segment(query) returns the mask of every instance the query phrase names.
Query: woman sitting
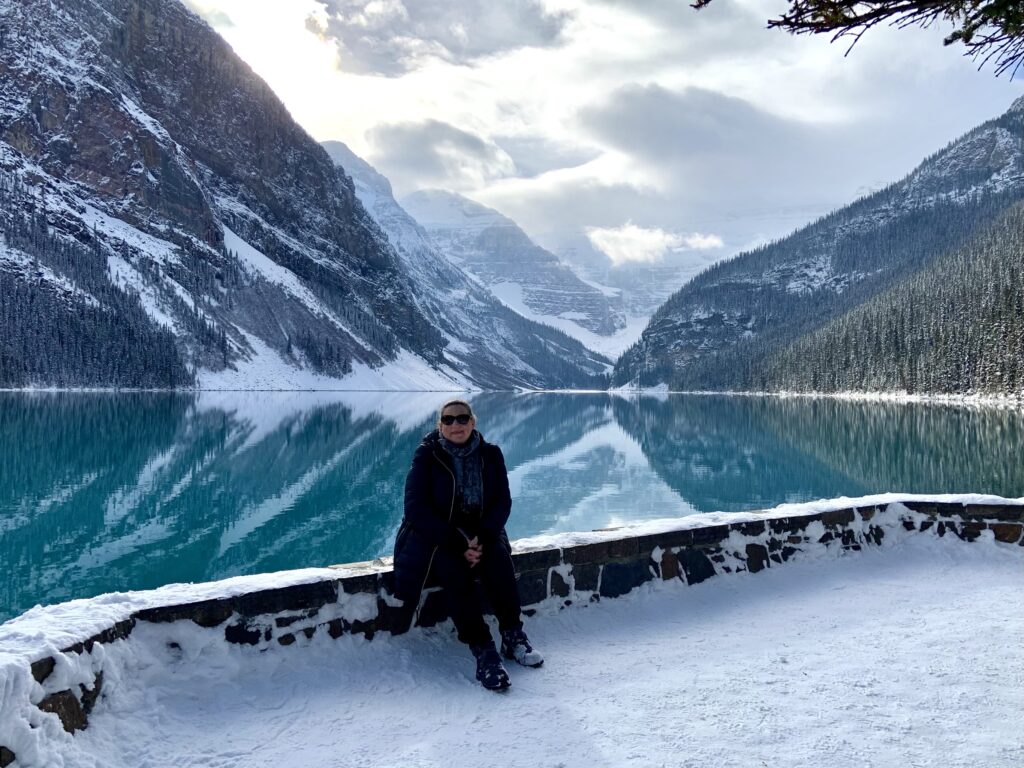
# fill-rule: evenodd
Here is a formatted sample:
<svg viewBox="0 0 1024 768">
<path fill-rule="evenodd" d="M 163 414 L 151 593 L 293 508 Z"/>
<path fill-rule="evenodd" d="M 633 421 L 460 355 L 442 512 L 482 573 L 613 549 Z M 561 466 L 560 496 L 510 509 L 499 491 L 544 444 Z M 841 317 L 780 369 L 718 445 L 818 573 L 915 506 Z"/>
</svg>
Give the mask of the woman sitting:
<svg viewBox="0 0 1024 768">
<path fill-rule="evenodd" d="M 404 517 L 396 539 L 394 560 L 396 595 L 411 607 L 416 607 L 429 578 L 442 586 L 446 606 L 462 642 L 468 644 L 477 662 L 476 676 L 486 689 L 504 690 L 511 685 L 483 616 L 474 582 L 481 582 L 498 620 L 502 655 L 524 666 L 537 667 L 544 663 L 541 655 L 533 649 L 522 627 L 520 603 L 510 545 L 504 527 L 512 509 L 507 472 L 500 448 L 485 441 L 475 428 L 476 421 L 470 404 L 462 400 L 450 400 L 440 408 L 437 429 L 425 436 L 415 453 L 406 479 Z"/>
</svg>

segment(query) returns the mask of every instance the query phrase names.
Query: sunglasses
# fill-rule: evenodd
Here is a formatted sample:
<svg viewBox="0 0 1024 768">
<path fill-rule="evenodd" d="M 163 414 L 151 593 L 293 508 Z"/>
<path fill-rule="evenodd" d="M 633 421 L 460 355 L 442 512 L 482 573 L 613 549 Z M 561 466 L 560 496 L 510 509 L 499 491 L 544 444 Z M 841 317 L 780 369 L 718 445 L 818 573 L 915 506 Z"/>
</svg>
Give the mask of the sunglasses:
<svg viewBox="0 0 1024 768">
<path fill-rule="evenodd" d="M 461 425 L 465 425 L 469 423 L 472 418 L 472 416 L 468 414 L 460 414 L 458 415 L 445 415 L 441 416 L 440 420 L 443 425 L 450 426 L 456 422 Z"/>
</svg>

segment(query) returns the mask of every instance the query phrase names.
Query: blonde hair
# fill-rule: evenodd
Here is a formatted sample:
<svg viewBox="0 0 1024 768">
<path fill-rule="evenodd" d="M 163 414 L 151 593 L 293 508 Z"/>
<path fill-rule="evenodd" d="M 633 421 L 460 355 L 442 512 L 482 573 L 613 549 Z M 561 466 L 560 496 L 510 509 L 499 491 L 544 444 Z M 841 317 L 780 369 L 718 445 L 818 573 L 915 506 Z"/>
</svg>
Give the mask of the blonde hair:
<svg viewBox="0 0 1024 768">
<path fill-rule="evenodd" d="M 464 407 L 468 410 L 470 416 L 475 420 L 475 414 L 471 406 L 467 401 L 460 399 L 453 399 L 445 402 L 440 408 L 438 412 L 438 426 L 440 426 L 441 422 L 440 420 L 446 408 L 456 405 L 460 405 Z"/>
</svg>

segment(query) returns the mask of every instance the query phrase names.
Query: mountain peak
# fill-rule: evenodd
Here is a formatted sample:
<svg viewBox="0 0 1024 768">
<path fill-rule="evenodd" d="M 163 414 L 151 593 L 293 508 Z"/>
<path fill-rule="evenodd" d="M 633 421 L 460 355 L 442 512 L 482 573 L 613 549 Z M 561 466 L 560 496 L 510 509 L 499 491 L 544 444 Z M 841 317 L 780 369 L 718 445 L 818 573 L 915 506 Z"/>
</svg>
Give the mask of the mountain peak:
<svg viewBox="0 0 1024 768">
<path fill-rule="evenodd" d="M 429 189 L 415 192 L 402 198 L 399 202 L 418 222 L 429 230 L 437 229 L 482 230 L 495 226 L 516 227 L 515 223 L 497 211 L 481 204 L 457 193 L 439 189 Z"/>
</svg>

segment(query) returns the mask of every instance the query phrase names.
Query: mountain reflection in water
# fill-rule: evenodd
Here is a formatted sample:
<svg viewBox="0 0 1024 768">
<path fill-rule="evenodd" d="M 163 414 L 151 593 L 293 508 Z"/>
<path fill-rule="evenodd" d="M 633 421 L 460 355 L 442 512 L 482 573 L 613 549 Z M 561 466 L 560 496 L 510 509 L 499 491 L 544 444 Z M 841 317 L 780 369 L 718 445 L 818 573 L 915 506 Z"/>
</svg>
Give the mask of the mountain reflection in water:
<svg viewBox="0 0 1024 768">
<path fill-rule="evenodd" d="M 388 553 L 400 520 L 404 479 L 413 450 L 432 425 L 444 393 L 338 393 L 204 393 L 200 394 L 10 393 L 0 394 L 0 554 L 6 567 L 0 618 L 11 618 L 33 605 L 169 583 L 362 560 Z M 1024 415 L 1016 411 L 932 405 L 717 396 L 621 397 L 603 394 L 486 394 L 472 396 L 482 433 L 505 450 L 514 503 L 509 536 L 588 529 L 709 511 L 741 511 L 791 502 L 888 491 L 933 493 L 968 492 L 1023 496 Z"/>
</svg>

